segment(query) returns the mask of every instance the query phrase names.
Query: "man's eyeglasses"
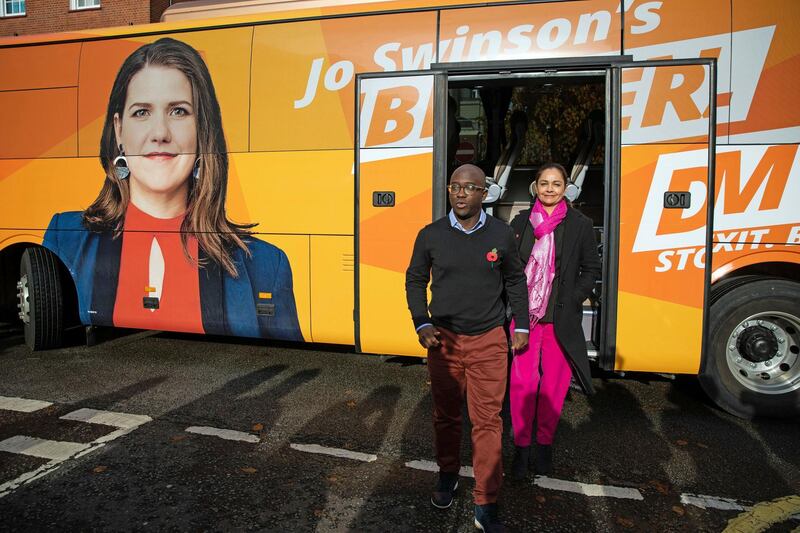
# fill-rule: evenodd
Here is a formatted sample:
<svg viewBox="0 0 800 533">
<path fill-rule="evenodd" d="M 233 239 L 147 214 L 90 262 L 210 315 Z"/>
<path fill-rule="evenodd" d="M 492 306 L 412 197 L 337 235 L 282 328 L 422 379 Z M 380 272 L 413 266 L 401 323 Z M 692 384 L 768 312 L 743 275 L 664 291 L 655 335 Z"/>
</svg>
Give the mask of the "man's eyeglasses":
<svg viewBox="0 0 800 533">
<path fill-rule="evenodd" d="M 463 189 L 467 195 L 471 195 L 478 191 L 482 191 L 486 189 L 486 187 L 481 187 L 471 183 L 469 183 L 463 186 L 457 183 L 451 183 L 447 188 L 450 194 L 458 194 Z"/>
</svg>

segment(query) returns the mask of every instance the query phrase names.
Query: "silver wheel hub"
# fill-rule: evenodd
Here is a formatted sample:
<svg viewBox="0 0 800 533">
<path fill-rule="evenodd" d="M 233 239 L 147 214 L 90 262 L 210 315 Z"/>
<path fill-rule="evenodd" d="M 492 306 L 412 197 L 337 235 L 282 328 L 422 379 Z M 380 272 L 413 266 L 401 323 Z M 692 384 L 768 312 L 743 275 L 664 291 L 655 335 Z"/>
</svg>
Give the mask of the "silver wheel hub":
<svg viewBox="0 0 800 533">
<path fill-rule="evenodd" d="M 738 324 L 728 337 L 726 348 L 726 360 L 731 373 L 742 385 L 755 392 L 767 394 L 783 394 L 800 389 L 800 317 L 788 313 L 776 312 L 765 312 L 752 315 Z"/>
<path fill-rule="evenodd" d="M 30 308 L 29 297 L 28 280 L 27 275 L 23 275 L 17 283 L 18 302 L 17 306 L 19 310 L 18 317 L 26 324 L 30 324 Z"/>
</svg>

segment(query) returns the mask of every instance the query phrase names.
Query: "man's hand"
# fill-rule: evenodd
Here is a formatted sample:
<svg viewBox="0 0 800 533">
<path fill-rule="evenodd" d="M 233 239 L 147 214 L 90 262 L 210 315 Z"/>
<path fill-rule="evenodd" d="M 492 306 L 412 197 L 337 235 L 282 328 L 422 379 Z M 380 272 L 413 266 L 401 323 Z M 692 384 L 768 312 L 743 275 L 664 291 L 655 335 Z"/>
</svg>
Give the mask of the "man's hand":
<svg viewBox="0 0 800 533">
<path fill-rule="evenodd" d="M 427 349 L 440 346 L 439 336 L 441 335 L 440 331 L 431 325 L 429 325 L 422 328 L 418 331 L 418 340 L 423 347 Z M 526 336 L 526 343 L 527 341 L 527 334 Z"/>
<path fill-rule="evenodd" d="M 528 345 L 529 337 L 529 333 L 525 332 L 517 332 L 515 331 L 512 343 L 512 347 L 513 351 L 520 351 L 524 349 Z"/>
</svg>

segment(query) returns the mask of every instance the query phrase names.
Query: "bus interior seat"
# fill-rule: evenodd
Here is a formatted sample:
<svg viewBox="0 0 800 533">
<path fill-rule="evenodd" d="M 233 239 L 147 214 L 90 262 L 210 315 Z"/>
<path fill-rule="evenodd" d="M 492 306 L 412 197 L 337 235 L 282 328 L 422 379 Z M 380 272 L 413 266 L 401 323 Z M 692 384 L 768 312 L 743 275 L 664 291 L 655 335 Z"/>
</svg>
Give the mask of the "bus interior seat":
<svg viewBox="0 0 800 533">
<path fill-rule="evenodd" d="M 578 135 L 579 139 L 576 153 L 573 158 L 573 162 L 566 194 L 567 199 L 573 202 L 580 196 L 587 172 L 599 144 L 604 141 L 605 129 L 605 119 L 603 111 L 598 108 L 589 113 L 586 119 L 580 127 Z"/>
<path fill-rule="evenodd" d="M 525 143 L 525 137 L 528 127 L 528 117 L 523 111 L 519 110 L 513 112 L 510 118 L 511 134 L 505 146 L 503 147 L 495 167 L 493 176 L 487 180 L 488 188 L 487 196 L 483 203 L 492 203 L 496 202 L 504 197 L 506 192 L 510 176 L 519 155 Z"/>
</svg>

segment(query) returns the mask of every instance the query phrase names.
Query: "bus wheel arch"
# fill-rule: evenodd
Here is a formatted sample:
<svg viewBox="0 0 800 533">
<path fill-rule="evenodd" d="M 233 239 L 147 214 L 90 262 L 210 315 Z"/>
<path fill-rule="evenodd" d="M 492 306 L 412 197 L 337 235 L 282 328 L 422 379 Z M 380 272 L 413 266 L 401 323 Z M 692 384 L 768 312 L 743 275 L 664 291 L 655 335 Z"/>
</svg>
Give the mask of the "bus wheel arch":
<svg viewBox="0 0 800 533">
<path fill-rule="evenodd" d="M 717 405 L 736 416 L 747 418 L 759 416 L 794 417 L 800 415 L 800 305 L 800 282 L 789 279 L 749 274 L 727 278 L 712 287 L 709 312 L 708 344 L 699 377 L 701 386 Z"/>
</svg>

